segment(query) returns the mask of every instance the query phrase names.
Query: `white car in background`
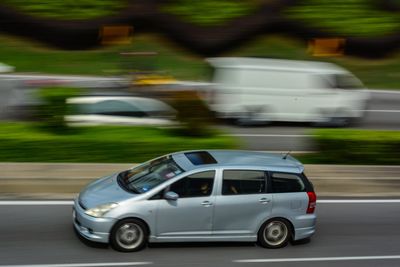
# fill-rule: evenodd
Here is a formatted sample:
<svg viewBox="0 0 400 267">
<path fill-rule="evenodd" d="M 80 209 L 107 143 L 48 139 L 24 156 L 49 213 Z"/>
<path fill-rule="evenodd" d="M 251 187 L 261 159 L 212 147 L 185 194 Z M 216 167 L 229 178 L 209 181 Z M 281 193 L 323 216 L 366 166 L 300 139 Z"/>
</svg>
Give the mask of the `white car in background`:
<svg viewBox="0 0 400 267">
<path fill-rule="evenodd" d="M 176 116 L 176 111 L 167 104 L 159 100 L 144 97 L 122 96 L 81 96 L 67 99 L 67 104 L 71 105 L 73 115 L 69 115 L 65 118 L 68 124 L 73 125 L 101 125 L 105 124 L 126 125 L 169 126 L 175 124 L 174 120 Z"/>
<path fill-rule="evenodd" d="M 0 62 L 0 73 L 7 73 L 15 71 L 15 67 L 11 66 L 8 65 Z"/>
</svg>

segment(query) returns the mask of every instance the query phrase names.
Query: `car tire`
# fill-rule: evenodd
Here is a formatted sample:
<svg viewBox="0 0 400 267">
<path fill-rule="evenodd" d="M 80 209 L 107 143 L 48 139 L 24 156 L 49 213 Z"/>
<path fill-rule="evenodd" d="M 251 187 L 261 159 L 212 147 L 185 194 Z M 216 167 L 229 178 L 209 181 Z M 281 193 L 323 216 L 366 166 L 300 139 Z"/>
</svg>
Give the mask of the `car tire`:
<svg viewBox="0 0 400 267">
<path fill-rule="evenodd" d="M 258 242 L 262 247 L 275 249 L 285 247 L 289 242 L 291 238 L 292 234 L 292 229 L 291 225 L 287 220 L 279 218 L 275 218 L 270 220 L 263 224 L 258 233 Z"/>
<path fill-rule="evenodd" d="M 110 243 L 113 248 L 118 251 L 125 252 L 131 252 L 138 251 L 142 249 L 146 246 L 148 238 L 148 233 L 146 225 L 142 221 L 135 219 L 126 219 L 116 223 L 112 229 L 110 236 Z"/>
</svg>

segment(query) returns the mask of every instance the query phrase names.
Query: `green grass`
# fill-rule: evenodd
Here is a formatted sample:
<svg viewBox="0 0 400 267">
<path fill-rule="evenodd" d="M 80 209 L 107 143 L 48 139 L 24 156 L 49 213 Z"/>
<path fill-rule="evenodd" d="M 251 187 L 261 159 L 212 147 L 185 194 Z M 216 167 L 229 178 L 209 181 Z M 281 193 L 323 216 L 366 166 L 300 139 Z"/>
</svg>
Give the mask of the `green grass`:
<svg viewBox="0 0 400 267">
<path fill-rule="evenodd" d="M 143 35 L 135 37 L 133 43 L 129 45 L 115 46 L 107 46 L 92 50 L 82 51 L 71 51 L 57 50 L 29 40 L 0 35 L 0 61 L 15 67 L 17 72 L 37 72 L 55 74 L 107 75 L 114 75 L 125 74 L 132 70 L 155 70 L 166 74 L 173 75 L 181 79 L 200 79 L 204 78 L 206 66 L 202 58 L 196 57 L 188 53 L 173 46 L 163 39 L 156 36 Z M 124 57 L 119 54 L 122 52 L 157 52 L 158 56 L 136 56 Z"/>
<path fill-rule="evenodd" d="M 89 19 L 114 14 L 126 6 L 127 1 L 121 0 L 65 0 L 61 1 L 47 0 L 4 0 L 4 3 L 20 10 L 26 13 L 36 16 L 57 19 Z M 238 17 L 249 14 L 257 8 L 257 4 L 255 0 L 249 1 L 209 0 L 196 1 L 186 0 L 179 0 L 162 5 L 162 10 L 182 17 L 186 20 L 201 25 L 212 25 L 219 24 Z"/>
<path fill-rule="evenodd" d="M 400 28 L 400 16 L 395 12 L 391 12 L 380 10 L 375 6 L 371 0 L 303 0 L 298 4 L 285 10 L 285 14 L 290 18 L 296 19 L 311 26 L 330 31 L 339 35 L 362 36 L 380 36 L 398 32 Z"/>
<path fill-rule="evenodd" d="M 123 8 L 127 4 L 122 0 L 64 0 L 60 1 L 54 0 L 3 0 L 3 3 L 11 6 L 24 12 L 35 16 L 60 19 L 88 19 L 105 16 L 112 15 Z"/>
<path fill-rule="evenodd" d="M 239 17 L 248 15 L 255 11 L 257 7 L 257 3 L 254 1 L 249 1 L 213 0 L 191 1 L 193 0 L 179 0 L 163 6 L 163 11 L 182 17 L 185 20 L 203 26 L 208 26 L 217 25 Z"/>
<path fill-rule="evenodd" d="M 304 155 L 300 157 L 304 163 L 316 163 L 339 164 L 365 164 L 388 165 L 400 165 L 400 131 L 361 130 L 351 129 L 318 129 L 313 132 L 318 151 L 316 154 Z"/>
<path fill-rule="evenodd" d="M 210 78 L 210 69 L 203 58 L 194 55 L 185 50 L 180 49 L 164 39 L 155 35 L 141 35 L 135 36 L 132 45 L 106 47 L 87 51 L 65 51 L 52 49 L 36 43 L 21 39 L 13 38 L 2 35 L 0 39 L 0 61 L 15 67 L 17 72 L 37 72 L 59 74 L 106 75 L 113 75 L 126 74 L 128 69 L 153 70 L 174 76 L 178 79 L 197 80 L 206 80 Z M 284 37 L 272 36 L 270 37 L 260 37 L 246 44 L 240 48 L 226 53 L 221 56 L 253 56 L 279 58 L 328 61 L 338 64 L 351 71 L 364 82 L 367 87 L 382 89 L 400 89 L 400 53 L 395 54 L 390 58 L 378 60 L 369 60 L 350 57 L 316 58 L 307 54 L 305 43 Z M 158 56 L 140 56 L 125 58 L 118 53 L 128 51 L 149 51 L 158 52 Z"/>
<path fill-rule="evenodd" d="M 140 162 L 168 153 L 176 151 L 196 149 L 211 149 L 236 148 L 236 140 L 231 137 L 217 135 L 206 138 L 194 138 L 174 135 L 169 129 L 163 129 L 140 127 L 132 127 L 104 126 L 79 128 L 77 131 L 73 131 L 69 134 L 59 135 L 44 131 L 36 125 L 31 123 L 0 123 L 0 162 L 121 162 Z"/>
</svg>

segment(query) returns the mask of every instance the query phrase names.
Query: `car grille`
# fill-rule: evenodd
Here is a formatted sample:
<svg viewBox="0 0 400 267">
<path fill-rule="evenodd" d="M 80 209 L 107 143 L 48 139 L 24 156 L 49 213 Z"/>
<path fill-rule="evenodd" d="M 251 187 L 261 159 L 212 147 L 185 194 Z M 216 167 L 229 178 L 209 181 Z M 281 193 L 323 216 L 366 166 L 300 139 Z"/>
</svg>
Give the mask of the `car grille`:
<svg viewBox="0 0 400 267">
<path fill-rule="evenodd" d="M 75 218 L 75 222 L 78 226 L 82 226 L 81 225 L 78 219 L 77 218 L 76 216 Z"/>
</svg>

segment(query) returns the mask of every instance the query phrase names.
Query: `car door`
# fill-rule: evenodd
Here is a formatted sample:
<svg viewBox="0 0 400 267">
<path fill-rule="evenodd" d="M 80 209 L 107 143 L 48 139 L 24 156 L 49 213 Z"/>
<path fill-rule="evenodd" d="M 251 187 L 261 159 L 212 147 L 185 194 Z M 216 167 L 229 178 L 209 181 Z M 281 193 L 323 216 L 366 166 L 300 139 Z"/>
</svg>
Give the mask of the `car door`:
<svg viewBox="0 0 400 267">
<path fill-rule="evenodd" d="M 216 196 L 216 200 L 213 223 L 213 235 L 228 236 L 252 236 L 257 233 L 259 227 L 266 218 L 270 215 L 272 203 L 272 198 L 271 194 L 267 193 L 267 185 L 266 172 L 257 170 L 224 169 L 221 174 L 222 176 L 222 183 L 221 192 Z"/>
<path fill-rule="evenodd" d="M 194 237 L 211 235 L 212 227 L 212 219 L 214 204 L 214 195 L 213 197 L 215 174 L 215 169 L 208 171 L 203 171 L 192 174 L 180 179 L 165 189 L 165 191 L 171 191 L 177 193 L 180 197 L 176 200 L 172 200 L 160 199 L 157 207 L 156 224 L 156 232 L 157 237 L 186 237 L 190 236 Z"/>
</svg>

